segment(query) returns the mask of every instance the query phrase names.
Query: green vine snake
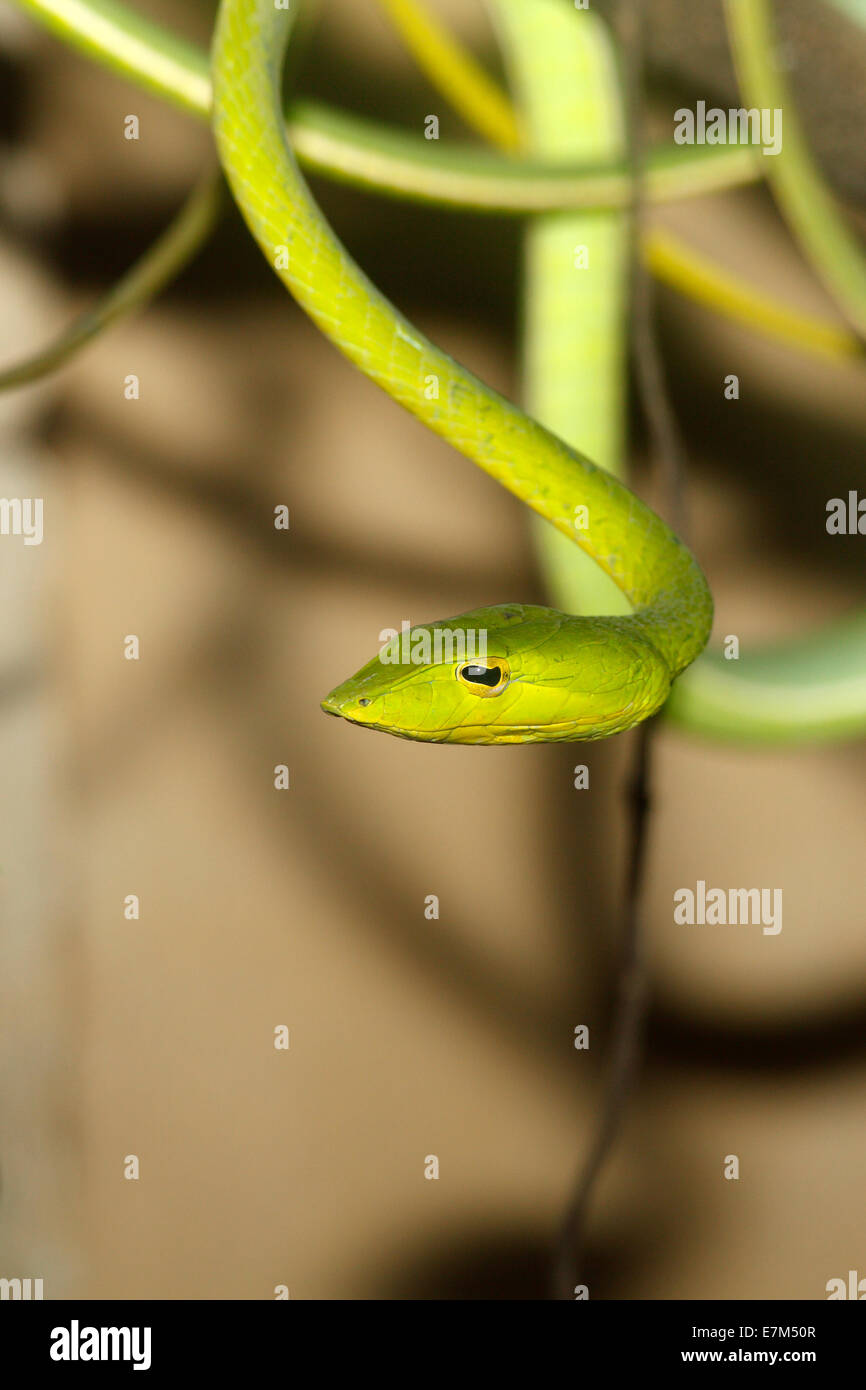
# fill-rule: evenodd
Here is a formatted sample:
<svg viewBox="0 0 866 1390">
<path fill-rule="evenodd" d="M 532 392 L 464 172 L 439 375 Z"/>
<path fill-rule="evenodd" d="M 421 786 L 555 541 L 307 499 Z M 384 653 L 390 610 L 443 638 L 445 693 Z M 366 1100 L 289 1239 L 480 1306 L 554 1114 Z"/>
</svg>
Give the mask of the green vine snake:
<svg viewBox="0 0 866 1390">
<path fill-rule="evenodd" d="M 508 214 L 581 207 L 614 209 L 628 203 L 628 173 L 620 166 L 588 169 L 522 158 L 511 159 L 483 150 L 430 146 L 416 137 L 306 102 L 294 104 L 288 127 L 292 145 L 306 167 L 386 194 Z M 746 653 L 734 664 L 708 651 L 676 682 L 664 713 L 681 726 L 717 738 L 781 744 L 849 737 L 866 729 L 866 613 L 857 613 L 818 632 Z M 205 54 L 115 0 L 16 0 L 19 5 L 82 51 L 200 118 L 208 115 L 212 97 Z M 666 248 L 653 246 L 654 270 L 720 312 L 736 314 L 757 328 L 827 355 L 850 354 L 858 346 L 833 327 L 807 321 L 770 302 L 758 305 L 753 294 L 696 257 L 684 268 L 682 246 L 669 266 Z M 651 156 L 647 192 L 653 198 L 678 197 L 756 178 L 760 170 L 749 148 L 656 149 Z M 781 81 L 771 70 L 770 39 L 759 19 L 766 10 L 762 0 L 732 0 L 729 8 L 742 42 L 751 44 L 750 72 L 757 75 L 759 51 L 763 50 L 763 83 Z M 829 225 L 835 212 L 825 197 L 815 201 L 816 176 L 805 177 L 803 155 L 795 149 L 785 190 L 786 204 L 800 190 L 798 223 L 805 224 L 809 210 L 819 205 Z M 124 300 L 145 302 L 163 280 L 161 256 L 141 262 L 141 291 L 132 280 Z M 57 356 L 53 347 L 29 364 L 33 370 L 10 369 L 7 383 L 32 378 Z M 840 243 L 838 234 L 810 238 L 809 255 Z M 186 243 L 186 223 L 179 221 L 176 245 Z M 754 75 L 747 97 L 760 106 Z M 815 262 L 819 274 L 831 281 L 827 266 Z M 844 0 L 854 10 L 862 0 Z M 790 96 L 785 96 L 786 130 Z"/>
<path fill-rule="evenodd" d="M 268 0 L 222 0 L 212 50 L 214 126 L 218 152 L 235 199 L 269 263 L 311 318 L 347 357 L 398 402 L 581 547 L 611 577 L 634 610 L 626 616 L 570 616 L 548 608 L 515 602 L 484 608 L 414 630 L 399 660 L 373 659 L 324 699 L 322 708 L 353 723 L 419 741 L 491 745 L 601 738 L 626 730 L 662 708 L 675 678 L 702 652 L 711 630 L 712 604 L 706 580 L 692 555 L 660 518 L 619 482 L 564 443 L 437 348 L 380 294 L 343 248 L 314 203 L 287 143 L 282 113 L 280 76 L 294 16 Z M 435 641 L 446 632 L 453 649 L 440 660 L 410 659 Z"/>
</svg>

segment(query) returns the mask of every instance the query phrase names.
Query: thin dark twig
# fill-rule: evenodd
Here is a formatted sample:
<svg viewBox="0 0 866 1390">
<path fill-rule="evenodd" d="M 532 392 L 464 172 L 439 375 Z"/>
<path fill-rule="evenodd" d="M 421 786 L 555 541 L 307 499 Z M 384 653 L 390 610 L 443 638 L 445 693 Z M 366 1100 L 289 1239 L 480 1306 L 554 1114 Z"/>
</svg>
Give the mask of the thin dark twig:
<svg viewBox="0 0 866 1390">
<path fill-rule="evenodd" d="M 630 813 L 630 835 L 624 928 L 617 979 L 614 1035 L 612 1040 L 602 1110 L 594 1139 L 581 1169 L 561 1227 L 555 1262 L 555 1297 L 572 1300 L 577 1276 L 582 1269 L 587 1220 L 595 1185 L 616 1138 L 640 1061 L 648 994 L 640 918 L 640 899 L 650 805 L 650 754 L 652 738 L 651 722 L 644 722 L 637 732 L 637 748 L 629 799 Z"/>
<path fill-rule="evenodd" d="M 554 1297 L 572 1300 L 583 1264 L 587 1224 L 596 1183 L 616 1142 L 641 1061 L 649 992 L 641 925 L 641 896 L 651 802 L 650 783 L 651 752 L 655 721 L 648 721 L 639 728 L 628 806 L 630 836 L 623 926 L 613 1013 L 613 1027 L 603 1101 L 596 1132 L 579 1174 L 560 1230 L 554 1268 Z M 646 0 L 619 0 L 617 23 L 623 59 L 623 80 L 626 96 L 629 161 L 633 178 L 630 227 L 631 345 L 638 390 L 646 421 L 654 465 L 659 468 L 669 521 L 681 536 L 685 522 L 683 487 L 683 448 L 666 389 L 662 363 L 655 334 L 652 287 L 640 254 L 645 205 L 644 175 L 646 152 L 643 100 Z"/>
</svg>

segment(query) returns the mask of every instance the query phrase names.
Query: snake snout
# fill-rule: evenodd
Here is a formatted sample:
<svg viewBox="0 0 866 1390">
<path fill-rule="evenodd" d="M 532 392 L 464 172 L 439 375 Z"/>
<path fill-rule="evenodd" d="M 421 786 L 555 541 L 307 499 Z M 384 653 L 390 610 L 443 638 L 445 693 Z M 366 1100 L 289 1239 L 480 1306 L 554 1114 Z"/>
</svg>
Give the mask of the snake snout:
<svg viewBox="0 0 866 1390">
<path fill-rule="evenodd" d="M 353 723 L 364 725 L 369 722 L 370 716 L 365 713 L 367 709 L 373 702 L 369 696 L 359 696 L 354 679 L 335 688 L 321 702 L 320 707 L 326 713 Z"/>
</svg>

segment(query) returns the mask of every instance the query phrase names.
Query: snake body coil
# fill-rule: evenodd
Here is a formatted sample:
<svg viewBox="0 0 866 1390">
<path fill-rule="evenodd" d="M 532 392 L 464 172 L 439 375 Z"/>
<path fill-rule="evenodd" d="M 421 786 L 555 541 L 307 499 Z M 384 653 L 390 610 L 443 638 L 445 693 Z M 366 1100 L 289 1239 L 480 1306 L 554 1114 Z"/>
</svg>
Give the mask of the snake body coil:
<svg viewBox="0 0 866 1390">
<path fill-rule="evenodd" d="M 428 340 L 377 290 L 343 248 L 313 201 L 287 144 L 280 97 L 282 66 L 293 17 L 267 0 L 223 0 L 216 25 L 212 58 L 215 134 L 222 164 L 239 207 L 271 266 L 311 318 L 345 355 L 391 396 L 582 548 L 608 573 L 633 607 L 624 617 L 576 617 L 538 606 L 515 603 L 485 608 L 413 630 L 408 661 L 374 658 L 327 697 L 322 708 L 364 726 L 423 741 L 487 744 L 600 738 L 623 731 L 660 709 L 674 680 L 700 653 L 709 637 L 713 606 L 706 581 L 694 558 L 662 520 L 626 488 L 479 380 Z M 442 660 L 427 657 L 444 629 L 455 646 Z"/>
</svg>

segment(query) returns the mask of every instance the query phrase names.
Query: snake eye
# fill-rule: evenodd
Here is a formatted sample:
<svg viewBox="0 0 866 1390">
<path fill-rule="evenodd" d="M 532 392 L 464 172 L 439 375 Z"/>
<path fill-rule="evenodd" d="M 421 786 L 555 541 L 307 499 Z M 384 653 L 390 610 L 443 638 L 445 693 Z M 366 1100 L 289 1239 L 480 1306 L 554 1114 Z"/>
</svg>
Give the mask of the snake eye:
<svg viewBox="0 0 866 1390">
<path fill-rule="evenodd" d="M 458 680 L 472 690 L 474 694 L 484 696 L 494 696 L 502 693 L 509 681 L 509 672 L 506 662 L 500 661 L 485 663 L 466 663 L 457 668 L 456 675 Z"/>
<path fill-rule="evenodd" d="M 465 665 L 461 671 L 461 676 L 464 681 L 480 684 L 490 687 L 496 686 L 500 682 L 501 672 L 498 666 L 490 667 L 474 665 Z"/>
<path fill-rule="evenodd" d="M 361 698 L 358 702 L 359 706 L 364 707 L 368 706 L 372 701 L 368 698 Z"/>
</svg>

